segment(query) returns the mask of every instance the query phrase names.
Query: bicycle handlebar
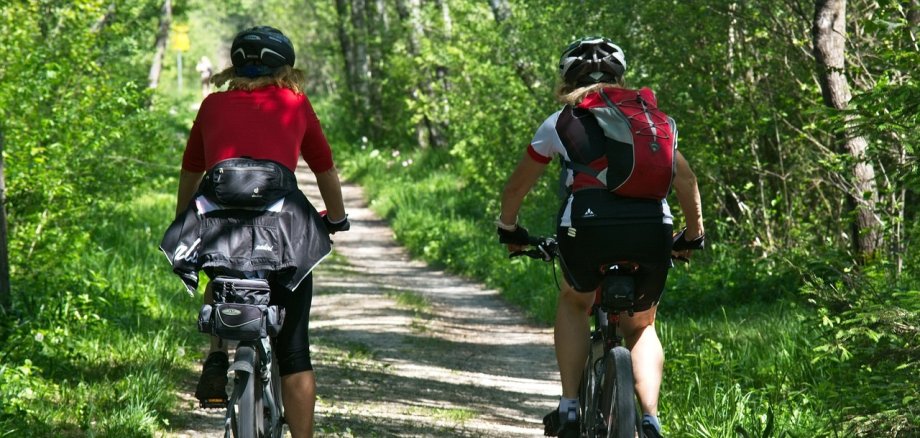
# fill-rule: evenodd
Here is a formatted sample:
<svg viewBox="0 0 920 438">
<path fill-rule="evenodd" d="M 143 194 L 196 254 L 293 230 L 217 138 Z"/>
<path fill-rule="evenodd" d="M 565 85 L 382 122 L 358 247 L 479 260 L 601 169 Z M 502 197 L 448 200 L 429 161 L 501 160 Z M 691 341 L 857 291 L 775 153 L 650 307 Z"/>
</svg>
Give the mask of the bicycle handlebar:
<svg viewBox="0 0 920 438">
<path fill-rule="evenodd" d="M 545 261 L 551 261 L 557 256 L 558 244 L 554 238 L 550 237 L 530 237 L 529 245 L 535 247 L 528 250 L 516 251 L 509 254 L 509 258 L 524 256 Z"/>
<path fill-rule="evenodd" d="M 514 258 L 524 256 L 535 259 L 539 259 L 548 262 L 553 260 L 558 254 L 558 243 L 553 237 L 529 237 L 529 245 L 534 247 L 532 249 L 512 252 L 509 254 L 509 258 Z M 670 258 L 683 262 L 689 262 L 688 257 L 679 256 L 672 254 Z M 699 247 L 694 249 L 702 249 L 702 238 L 698 238 L 697 241 L 701 241 Z M 683 237 L 682 231 L 676 238 Z"/>
</svg>

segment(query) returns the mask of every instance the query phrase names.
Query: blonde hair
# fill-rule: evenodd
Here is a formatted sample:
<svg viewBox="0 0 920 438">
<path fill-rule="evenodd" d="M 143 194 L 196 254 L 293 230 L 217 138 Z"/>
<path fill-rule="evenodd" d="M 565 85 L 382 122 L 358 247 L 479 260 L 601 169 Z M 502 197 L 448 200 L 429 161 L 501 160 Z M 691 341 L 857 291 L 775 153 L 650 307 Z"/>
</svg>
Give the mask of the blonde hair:
<svg viewBox="0 0 920 438">
<path fill-rule="evenodd" d="M 555 98 L 561 103 L 574 106 L 578 104 L 589 94 L 600 90 L 604 88 L 625 88 L 625 82 L 621 76 L 616 83 L 603 82 L 584 86 L 579 86 L 561 81 L 555 91 Z"/>
<path fill-rule="evenodd" d="M 305 75 L 303 71 L 286 65 L 280 67 L 271 75 L 255 77 L 238 76 L 233 66 L 218 73 L 211 78 L 210 82 L 219 87 L 228 82 L 228 90 L 237 90 L 250 91 L 267 86 L 272 85 L 289 89 L 298 94 L 304 94 Z"/>
</svg>

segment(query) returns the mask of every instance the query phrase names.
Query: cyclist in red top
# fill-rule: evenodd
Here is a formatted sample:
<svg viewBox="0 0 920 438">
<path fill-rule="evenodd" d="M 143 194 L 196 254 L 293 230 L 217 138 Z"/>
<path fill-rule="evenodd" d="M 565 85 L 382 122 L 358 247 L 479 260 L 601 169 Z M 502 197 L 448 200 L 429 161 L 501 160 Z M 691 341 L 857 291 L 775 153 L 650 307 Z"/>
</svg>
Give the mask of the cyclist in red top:
<svg viewBox="0 0 920 438">
<path fill-rule="evenodd" d="M 209 94 L 202 103 L 189 137 L 182 161 L 177 201 L 177 217 L 188 208 L 195 208 L 193 201 L 206 171 L 222 160 L 243 157 L 277 162 L 294 172 L 301 155 L 316 175 L 317 183 L 328 212 L 323 219 L 329 232 L 344 231 L 349 228 L 339 180 L 330 149 L 313 108 L 303 89 L 304 73 L 293 68 L 295 56 L 291 41 L 277 29 L 262 26 L 244 30 L 234 38 L 230 53 L 233 66 L 214 76 L 211 81 L 219 87 L 228 82 L 228 91 Z M 309 353 L 308 323 L 312 288 L 311 277 L 306 279 L 282 300 L 287 314 L 274 349 L 279 361 L 286 421 L 294 438 L 313 436 L 313 418 L 315 403 L 315 379 Z M 195 394 L 200 400 L 219 395 L 226 398 L 228 358 L 217 337 L 212 337 L 211 347 Z M 205 293 L 206 300 L 211 298 L 210 293 Z"/>
<path fill-rule="evenodd" d="M 559 210 L 557 236 L 564 279 L 559 297 L 555 323 L 554 344 L 561 377 L 562 391 L 559 407 L 544 418 L 545 434 L 549 436 L 579 437 L 578 389 L 587 354 L 588 312 L 594 301 L 594 292 L 602 280 L 599 268 L 603 263 L 628 260 L 640 263 L 642 273 L 636 276 L 635 315 L 620 314 L 620 327 L 632 357 L 636 390 L 644 416 L 642 426 L 646 437 L 661 438 L 657 406 L 663 368 L 664 354 L 654 326 L 657 306 L 666 281 L 672 252 L 673 219 L 666 199 L 619 197 L 602 184 L 592 187 L 572 187 L 576 170 L 568 167 L 565 176 L 569 193 Z M 589 123 L 598 124 L 589 113 L 580 112 L 577 106 L 585 99 L 608 87 L 624 87 L 625 59 L 622 49 L 605 38 L 593 37 L 575 41 L 564 51 L 559 64 L 560 82 L 556 98 L 567 106 L 548 117 L 540 127 L 504 188 L 500 215 L 497 224 L 500 241 L 508 246 L 509 251 L 518 251 L 528 244 L 527 230 L 517 224 L 517 215 L 525 197 L 554 156 L 561 155 L 567 162 L 578 159 L 569 151 L 575 145 L 590 145 L 603 139 L 591 134 Z M 703 226 L 700 197 L 696 179 L 686 160 L 676 149 L 676 125 L 672 124 L 675 138 L 673 186 L 688 226 L 681 236 L 691 247 L 702 242 Z M 677 256 L 688 257 L 690 251 L 680 251 Z"/>
</svg>

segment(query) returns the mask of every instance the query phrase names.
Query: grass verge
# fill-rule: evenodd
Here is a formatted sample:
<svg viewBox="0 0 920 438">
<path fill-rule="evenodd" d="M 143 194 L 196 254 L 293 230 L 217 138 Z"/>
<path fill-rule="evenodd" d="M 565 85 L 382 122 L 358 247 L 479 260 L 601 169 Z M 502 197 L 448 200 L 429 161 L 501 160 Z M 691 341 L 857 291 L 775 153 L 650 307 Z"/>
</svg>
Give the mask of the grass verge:
<svg viewBox="0 0 920 438">
<path fill-rule="evenodd" d="M 92 237 L 90 246 L 75 257 L 61 257 L 62 264 L 53 268 L 67 276 L 48 274 L 46 283 L 18 285 L 13 308 L 19 313 L 20 326 L 10 328 L 0 353 L 0 398 L 2 405 L 0 428 L 6 435 L 43 437 L 80 436 L 115 437 L 152 437 L 169 428 L 170 412 L 177 408 L 176 392 L 190 354 L 197 354 L 198 345 L 204 341 L 196 335 L 194 320 L 201 299 L 187 296 L 178 278 L 171 274 L 166 259 L 156 246 L 171 216 L 174 198 L 164 186 L 137 192 L 129 203 L 109 205 L 85 231 Z"/>
</svg>

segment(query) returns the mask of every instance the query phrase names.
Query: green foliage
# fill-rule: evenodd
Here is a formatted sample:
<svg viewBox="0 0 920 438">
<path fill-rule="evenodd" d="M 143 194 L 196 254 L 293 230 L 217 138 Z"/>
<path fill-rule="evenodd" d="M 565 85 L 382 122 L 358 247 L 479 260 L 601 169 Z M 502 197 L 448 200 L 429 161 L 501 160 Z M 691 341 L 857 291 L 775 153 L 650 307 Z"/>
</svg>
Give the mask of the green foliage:
<svg viewBox="0 0 920 438">
<path fill-rule="evenodd" d="M 4 327 L 5 345 L 0 351 L 0 427 L 4 430 L 29 431 L 29 436 L 57 436 L 61 433 L 102 436 L 153 436 L 169 424 L 170 413 L 176 406 L 175 393 L 183 375 L 187 352 L 195 354 L 193 315 L 197 301 L 185 295 L 179 282 L 163 269 L 164 259 L 155 246 L 161 229 L 172 209 L 172 196 L 145 191 L 133 192 L 135 200 L 128 203 L 105 203 L 106 212 L 97 214 L 97 224 L 86 230 L 92 237 L 81 257 L 61 258 L 55 268 L 71 274 L 68 278 L 53 276 L 18 280 L 16 289 L 29 292 L 14 295 L 13 309 L 20 315 L 15 327 Z M 157 185 L 155 191 L 165 191 L 165 186 Z"/>
<path fill-rule="evenodd" d="M 659 320 L 670 364 L 662 401 L 667 433 L 692 436 L 769 436 L 798 435 L 916 436 L 917 326 L 920 253 L 912 248 L 920 191 L 916 155 L 920 93 L 914 5 L 902 1 L 848 1 L 847 74 L 853 99 L 845 112 L 826 109 L 815 81 L 811 42 L 812 5 L 800 2 L 597 2 L 511 1 L 511 17 L 498 23 L 487 2 L 422 2 L 419 45 L 410 44 L 411 26 L 392 2 L 384 2 L 383 16 L 346 7 L 341 17 L 334 3 L 285 0 L 175 3 L 175 22 L 189 22 L 193 48 L 183 56 L 189 66 L 203 54 L 226 67 L 226 42 L 240 28 L 264 23 L 282 28 L 294 41 L 317 110 L 346 175 L 366 187 L 374 208 L 391 222 L 399 239 L 416 255 L 455 272 L 483 280 L 545 323 L 553 319 L 556 296 L 552 266 L 529 260 L 508 261 L 493 229 L 502 185 L 540 122 L 559 107 L 552 97 L 559 51 L 572 39 L 589 34 L 609 35 L 626 50 L 631 86 L 650 86 L 680 127 L 680 147 L 699 177 L 710 247 L 689 265 L 672 269 Z M 191 326 L 178 320 L 195 306 L 174 296 L 174 279 L 149 280 L 157 254 L 151 250 L 171 208 L 171 198 L 129 188 L 151 185 L 166 194 L 180 154 L 190 106 L 165 100 L 144 88 L 161 1 L 25 1 L 0 5 L 0 42 L 9 61 L 0 65 L 0 85 L 14 297 L 12 311 L 0 321 L 0 334 L 7 342 L 0 356 L 0 425 L 3 431 L 121 436 L 150 435 L 166 426 L 176 365 Z M 842 135 L 861 134 L 869 143 L 867 158 L 876 168 L 885 248 L 866 266 L 855 265 L 849 252 L 852 217 L 846 195 L 853 160 L 837 143 Z M 534 234 L 551 234 L 557 206 L 554 163 L 528 198 L 520 220 Z M 364 43 L 372 74 L 360 79 L 347 70 L 342 38 Z M 161 81 L 163 91 L 173 94 L 177 74 L 189 85 L 182 99 L 198 95 L 194 73 L 167 61 Z M 444 136 L 444 147 L 418 148 L 419 133 L 429 130 Z M 362 28 L 351 21 L 356 12 L 382 20 Z M 447 4 L 452 24 L 449 30 L 440 5 Z"/>
<path fill-rule="evenodd" d="M 191 326 L 185 321 L 190 308 L 177 303 L 177 283 L 157 280 L 151 273 L 164 262 L 154 245 L 168 216 L 170 200 L 145 197 L 134 187 L 155 187 L 163 191 L 164 173 L 173 174 L 181 142 L 173 135 L 178 129 L 146 88 L 149 60 L 161 2 L 152 0 L 120 2 L 110 11 L 108 1 L 5 1 L 0 9 L 0 45 L 10 57 L 0 68 L 0 120 L 5 138 L 4 155 L 13 305 L 4 312 L 0 329 L 0 430 L 25 436 L 153 436 L 166 425 Z"/>
<path fill-rule="evenodd" d="M 153 2 L 136 2 L 125 6 L 115 18 L 96 31 L 94 27 L 106 12 L 105 2 L 13 2 L 2 6 L 2 28 L 13 30 L 0 34 L 0 43 L 9 52 L 11 61 L 0 67 L 0 107 L 4 108 L 3 127 L 6 138 L 4 154 L 6 166 L 11 261 L 14 275 L 35 275 L 29 271 L 57 262 L 62 255 L 79 253 L 89 238 L 81 229 L 100 206 L 97 201 L 125 196 L 119 187 L 129 187 L 149 177 L 147 168 L 160 165 L 156 158 L 163 156 L 164 146 L 173 143 L 160 115 L 146 111 L 150 96 L 144 88 L 146 71 L 137 52 L 140 38 L 145 36 L 136 26 L 154 19 L 157 9 Z"/>
<path fill-rule="evenodd" d="M 904 377 L 916 370 L 909 360 L 915 341 L 894 342 L 904 321 L 863 329 L 846 305 L 852 298 L 809 304 L 812 277 L 833 274 L 833 266 L 849 264 L 851 216 L 845 189 L 853 160 L 835 144 L 842 126 L 853 127 L 870 141 L 870 156 L 881 175 L 879 211 L 889 244 L 880 261 L 892 260 L 877 270 L 890 279 L 898 270 L 895 265 L 915 259 L 905 218 L 915 218 L 916 180 L 916 51 L 902 2 L 856 2 L 848 9 L 854 42 L 848 47 L 853 98 L 849 112 L 827 111 L 813 77 L 815 66 L 811 51 L 811 5 L 788 3 L 740 3 L 727 0 L 703 4 L 669 1 L 627 3 L 512 2 L 512 19 L 498 24 L 483 4 L 450 2 L 456 30 L 448 41 L 431 35 L 421 57 L 406 61 L 404 45 L 385 52 L 380 74 L 393 94 L 403 94 L 432 65 L 445 65 L 448 72 L 447 112 L 432 112 L 427 102 L 408 97 L 389 106 L 386 126 L 404 127 L 378 139 L 366 131 L 332 132 L 349 176 L 365 185 L 375 208 L 391 221 L 399 238 L 419 256 L 460 273 L 480 278 L 544 321 L 552 321 L 556 299 L 550 271 L 528 261 L 508 262 L 492 235 L 501 187 L 540 121 L 559 106 L 551 99 L 558 51 L 572 38 L 590 34 L 609 35 L 627 51 L 630 86 L 650 86 L 658 94 L 663 109 L 678 120 L 681 147 L 700 179 L 710 249 L 696 256 L 691 266 L 673 269 L 661 312 L 708 321 L 715 309 L 726 308 L 723 326 L 695 325 L 667 343 L 669 357 L 681 362 L 701 347 L 681 345 L 695 333 L 719 333 L 749 323 L 745 309 L 755 309 L 776 320 L 759 322 L 743 341 L 713 340 L 711 353 L 697 357 L 698 377 L 681 369 L 669 375 L 688 396 L 681 404 L 666 394 L 662 402 L 680 418 L 695 419 L 677 433 L 694 436 L 840 434 L 837 419 L 865 420 L 865 434 L 911 433 L 897 425 L 914 420 L 916 414 L 904 409 Z M 846 368 L 824 357 L 842 354 L 836 349 L 858 339 L 872 339 L 870 333 L 889 343 L 871 344 L 891 354 L 882 369 L 902 391 L 871 387 L 888 395 L 870 403 L 873 391 L 838 391 L 838 383 L 849 377 L 847 368 L 879 367 L 868 353 L 851 357 Z M 554 178 L 548 175 L 528 197 L 520 221 L 538 235 L 552 232 Z M 449 121 L 449 150 L 411 150 L 413 127 L 424 117 Z M 866 278 L 852 292 L 875 305 L 859 311 L 886 314 L 875 319 L 892 320 L 891 309 L 917 299 L 913 294 L 894 303 L 882 289 L 865 287 Z M 814 309 L 834 320 L 853 321 L 848 327 L 822 331 Z M 324 108 L 336 120 L 353 117 L 350 112 Z M 904 268 L 901 281 L 911 281 L 911 271 Z"/>
<path fill-rule="evenodd" d="M 835 392 L 825 388 L 832 404 L 840 410 L 847 421 L 847 427 L 854 436 L 875 436 L 880 431 L 886 431 L 887 436 L 913 436 L 919 432 L 920 413 L 910 407 L 920 400 L 920 391 L 915 383 L 916 377 L 920 370 L 920 289 L 916 278 L 892 278 L 892 269 L 882 264 L 865 267 L 847 266 L 840 270 L 828 270 L 824 272 L 805 272 L 807 281 L 802 290 L 816 308 L 817 314 L 813 319 L 820 330 L 820 343 L 814 347 L 812 361 L 832 370 L 834 382 L 846 381 L 851 391 Z"/>
</svg>

